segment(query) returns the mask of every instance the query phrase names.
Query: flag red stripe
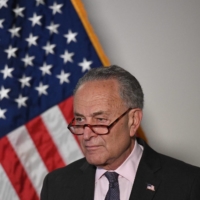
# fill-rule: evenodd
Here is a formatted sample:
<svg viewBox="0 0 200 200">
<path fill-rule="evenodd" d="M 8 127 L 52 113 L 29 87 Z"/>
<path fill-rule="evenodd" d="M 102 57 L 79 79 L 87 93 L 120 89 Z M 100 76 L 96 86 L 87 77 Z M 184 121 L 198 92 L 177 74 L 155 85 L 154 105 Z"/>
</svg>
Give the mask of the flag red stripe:
<svg viewBox="0 0 200 200">
<path fill-rule="evenodd" d="M 0 139 L 0 162 L 4 169 L 10 181 L 14 188 L 20 199 L 21 200 L 28 200 L 26 199 L 33 200 L 39 200 L 39 198 L 28 176 L 16 154 L 7 137 L 2 137 L 4 138 Z"/>
<path fill-rule="evenodd" d="M 68 98 L 62 102 L 58 105 L 60 109 L 62 112 L 62 113 L 66 120 L 68 124 L 69 124 L 74 117 L 73 110 L 73 96 L 72 96 Z"/>
<path fill-rule="evenodd" d="M 62 102 L 58 105 L 64 117 L 68 124 L 69 124 L 74 117 L 73 110 L 73 96 L 70 97 L 66 99 L 66 100 Z M 79 146 L 80 146 L 80 143 L 77 136 L 75 135 L 73 135 Z"/>
<path fill-rule="evenodd" d="M 59 153 L 56 146 L 44 124 L 42 118 L 38 116 L 26 124 L 26 127 L 41 157 L 49 172 L 57 168 L 62 167 L 66 165 Z"/>
</svg>

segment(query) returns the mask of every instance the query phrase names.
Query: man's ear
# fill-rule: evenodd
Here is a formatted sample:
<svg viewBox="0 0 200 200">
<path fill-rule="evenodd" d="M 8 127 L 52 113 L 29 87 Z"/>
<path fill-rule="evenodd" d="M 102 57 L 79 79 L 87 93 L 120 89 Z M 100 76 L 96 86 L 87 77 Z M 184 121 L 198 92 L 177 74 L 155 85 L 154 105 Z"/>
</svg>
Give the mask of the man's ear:
<svg viewBox="0 0 200 200">
<path fill-rule="evenodd" d="M 130 135 L 131 137 L 135 136 L 135 134 L 141 123 L 142 118 L 143 114 L 142 110 L 139 108 L 134 108 L 136 109 L 132 109 L 129 113 L 129 119 Z"/>
</svg>

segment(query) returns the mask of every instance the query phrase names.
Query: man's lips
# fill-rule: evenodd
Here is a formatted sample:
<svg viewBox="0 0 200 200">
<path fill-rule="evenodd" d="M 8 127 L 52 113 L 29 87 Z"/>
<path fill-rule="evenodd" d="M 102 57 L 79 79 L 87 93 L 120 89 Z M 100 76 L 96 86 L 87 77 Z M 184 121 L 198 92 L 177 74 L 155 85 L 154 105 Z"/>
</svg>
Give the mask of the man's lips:
<svg viewBox="0 0 200 200">
<path fill-rule="evenodd" d="M 85 145 L 85 148 L 88 150 L 95 150 L 99 148 L 101 146 L 99 145 Z"/>
</svg>

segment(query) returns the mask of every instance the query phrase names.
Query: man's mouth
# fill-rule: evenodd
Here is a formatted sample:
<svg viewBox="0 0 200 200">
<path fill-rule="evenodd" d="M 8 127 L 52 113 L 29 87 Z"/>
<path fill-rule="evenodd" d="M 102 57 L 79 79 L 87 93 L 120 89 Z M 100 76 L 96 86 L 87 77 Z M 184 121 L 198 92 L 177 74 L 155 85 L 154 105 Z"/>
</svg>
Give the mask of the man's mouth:
<svg viewBox="0 0 200 200">
<path fill-rule="evenodd" d="M 90 151 L 92 151 L 96 150 L 100 148 L 100 145 L 85 145 L 85 148 Z"/>
</svg>

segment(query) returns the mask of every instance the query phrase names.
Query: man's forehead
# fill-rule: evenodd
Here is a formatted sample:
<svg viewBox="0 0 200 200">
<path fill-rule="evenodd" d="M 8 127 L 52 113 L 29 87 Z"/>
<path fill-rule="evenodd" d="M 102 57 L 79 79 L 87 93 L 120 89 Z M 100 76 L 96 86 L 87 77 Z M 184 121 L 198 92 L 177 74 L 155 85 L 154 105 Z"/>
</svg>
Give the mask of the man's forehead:
<svg viewBox="0 0 200 200">
<path fill-rule="evenodd" d="M 105 94 L 98 93 L 100 94 L 87 95 L 83 95 L 85 96 L 79 95 L 75 96 L 74 101 L 74 109 L 77 110 L 86 110 L 92 112 L 105 112 L 110 109 L 117 109 L 123 103 L 121 99 L 117 96 L 113 94 L 107 93 L 108 94 L 103 93 Z"/>
<path fill-rule="evenodd" d="M 119 100 L 113 99 L 113 101 L 106 99 L 106 100 L 102 98 L 95 101 L 90 100 L 88 101 L 84 101 L 80 99 L 74 102 L 74 114 L 75 116 L 92 117 L 103 115 L 103 116 L 107 116 L 114 115 L 124 109 L 124 103 Z"/>
<path fill-rule="evenodd" d="M 89 114 L 91 115 L 88 116 L 96 117 L 94 116 L 105 115 L 109 115 L 111 111 L 109 110 L 98 110 L 96 111 L 95 111 Z M 78 111 L 74 111 L 74 115 L 77 116 L 83 116 L 85 115 L 81 113 Z"/>
<path fill-rule="evenodd" d="M 93 81 L 84 83 L 83 85 L 79 87 L 79 88 L 74 96 L 74 111 L 80 112 L 80 110 L 86 110 L 82 113 L 86 113 L 86 112 L 90 113 L 104 111 L 104 112 L 109 110 L 110 109 L 118 109 L 119 107 L 123 102 L 119 94 L 118 89 L 118 85 L 113 80 L 111 81 Z"/>
</svg>

